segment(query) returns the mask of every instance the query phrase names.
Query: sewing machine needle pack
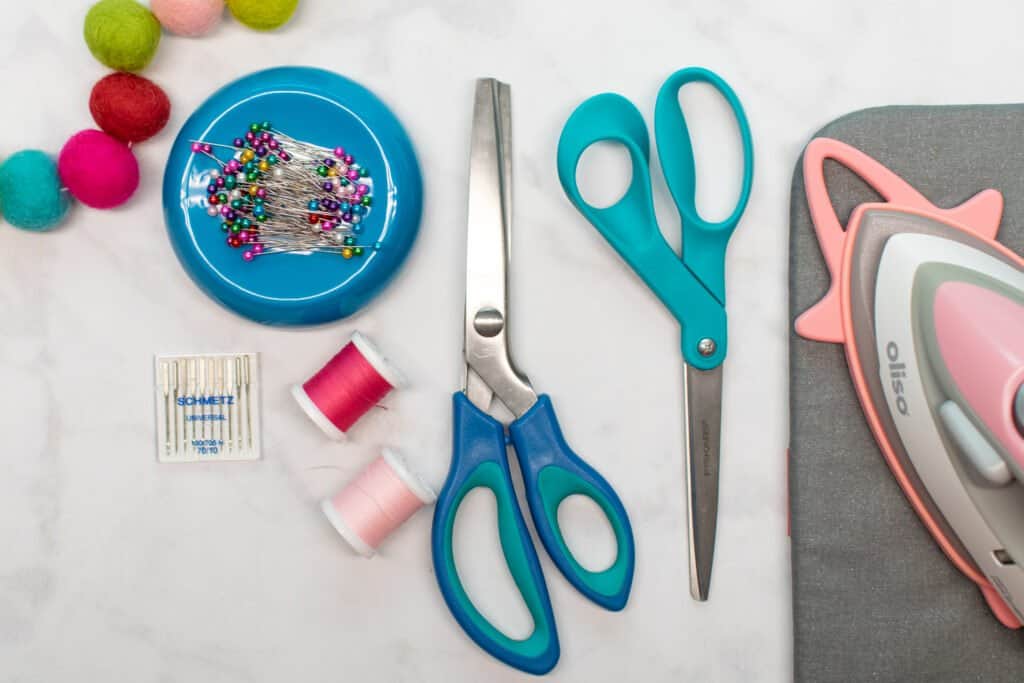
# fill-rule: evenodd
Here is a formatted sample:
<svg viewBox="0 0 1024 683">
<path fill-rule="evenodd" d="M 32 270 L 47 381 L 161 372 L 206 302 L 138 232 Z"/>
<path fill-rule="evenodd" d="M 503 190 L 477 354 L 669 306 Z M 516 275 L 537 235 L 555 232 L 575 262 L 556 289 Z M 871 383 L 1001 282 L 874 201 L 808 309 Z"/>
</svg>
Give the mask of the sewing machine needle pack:
<svg viewBox="0 0 1024 683">
<path fill-rule="evenodd" d="M 229 353 L 201 355 L 160 355 L 155 358 L 155 383 L 157 431 L 157 461 L 164 463 L 176 463 L 210 461 L 238 461 L 257 460 L 260 456 L 259 359 L 257 353 Z"/>
</svg>

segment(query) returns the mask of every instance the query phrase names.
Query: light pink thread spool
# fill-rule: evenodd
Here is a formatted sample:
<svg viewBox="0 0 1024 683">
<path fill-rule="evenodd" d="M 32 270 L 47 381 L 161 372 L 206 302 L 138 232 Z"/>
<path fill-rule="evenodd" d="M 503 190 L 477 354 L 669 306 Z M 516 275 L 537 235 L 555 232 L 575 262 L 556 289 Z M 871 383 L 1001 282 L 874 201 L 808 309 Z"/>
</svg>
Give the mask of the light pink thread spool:
<svg viewBox="0 0 1024 683">
<path fill-rule="evenodd" d="M 321 509 L 332 525 L 357 553 L 368 558 L 374 555 L 381 542 L 420 509 L 436 501 L 436 494 L 423 480 L 410 469 L 402 457 L 395 451 L 385 448 L 380 455 L 372 462 L 352 481 L 331 498 L 322 501 Z"/>
</svg>

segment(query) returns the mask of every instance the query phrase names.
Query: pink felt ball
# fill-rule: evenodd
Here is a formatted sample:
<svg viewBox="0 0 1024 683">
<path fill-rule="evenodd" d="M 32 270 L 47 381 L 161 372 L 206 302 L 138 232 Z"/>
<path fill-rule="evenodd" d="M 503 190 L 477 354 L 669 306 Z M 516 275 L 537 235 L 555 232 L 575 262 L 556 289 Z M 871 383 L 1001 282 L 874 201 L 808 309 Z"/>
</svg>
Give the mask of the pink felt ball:
<svg viewBox="0 0 1024 683">
<path fill-rule="evenodd" d="M 58 171 L 62 182 L 71 194 L 85 205 L 101 209 L 113 208 L 124 203 L 133 195 L 139 184 L 139 166 L 129 147 L 104 132 L 96 130 L 84 130 L 71 137 L 61 150 L 58 161 Z"/>
<path fill-rule="evenodd" d="M 225 6 L 225 0 L 151 0 L 151 10 L 165 29 L 172 33 L 183 36 L 194 37 L 204 35 L 213 29 L 219 22 L 224 12 Z"/>
</svg>

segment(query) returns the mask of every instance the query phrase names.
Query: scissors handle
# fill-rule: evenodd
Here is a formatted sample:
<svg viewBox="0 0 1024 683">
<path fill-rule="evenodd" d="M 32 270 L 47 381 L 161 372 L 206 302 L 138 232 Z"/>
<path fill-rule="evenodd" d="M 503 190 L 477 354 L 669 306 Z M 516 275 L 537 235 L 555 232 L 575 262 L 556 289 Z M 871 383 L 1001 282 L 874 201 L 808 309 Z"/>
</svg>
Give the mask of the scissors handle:
<svg viewBox="0 0 1024 683">
<path fill-rule="evenodd" d="M 739 98 L 728 84 L 714 72 L 700 67 L 690 67 L 678 71 L 671 75 L 660 88 L 655 107 L 655 135 L 659 157 L 666 182 L 683 220 L 683 261 L 705 284 L 724 306 L 725 300 L 725 287 L 724 270 L 726 245 L 747 206 L 753 179 L 753 144 L 749 124 Z M 735 116 L 741 142 L 743 157 L 743 173 L 738 200 L 731 214 L 723 220 L 716 222 L 705 220 L 696 207 L 696 168 L 691 136 L 679 100 L 679 92 L 685 85 L 698 82 L 709 84 L 724 98 Z"/>
<path fill-rule="evenodd" d="M 629 518 L 617 494 L 603 477 L 574 453 L 565 441 L 549 398 L 543 394 L 529 411 L 510 425 L 509 430 L 522 471 L 528 503 L 535 528 L 548 553 L 566 579 L 587 598 L 606 609 L 617 611 L 624 607 L 629 597 L 635 564 L 635 547 Z M 607 568 L 597 572 L 586 569 L 574 557 L 565 540 L 558 519 L 558 508 L 565 499 L 573 495 L 582 495 L 592 500 L 605 515 L 613 531 L 617 547 L 615 561 Z"/>
<path fill-rule="evenodd" d="M 432 551 L 435 574 L 447 605 L 461 627 L 480 647 L 504 663 L 528 673 L 542 674 L 551 670 L 558 661 L 560 650 L 551 604 L 539 561 L 520 510 L 510 476 L 503 426 L 475 406 L 460 392 L 454 395 L 454 445 L 452 463 L 447 479 L 437 501 L 432 528 Z M 489 622 L 475 606 L 464 588 L 455 564 L 453 546 L 454 523 L 459 509 L 468 493 L 478 488 L 488 488 L 494 495 L 497 502 L 499 537 L 506 563 L 533 620 L 534 630 L 524 641 L 509 638 Z"/>
<path fill-rule="evenodd" d="M 577 208 L 601 233 L 616 251 L 633 264 L 629 257 L 663 249 L 672 252 L 658 228 L 653 205 L 649 167 L 650 159 L 650 142 L 647 127 L 641 114 L 628 99 L 613 93 L 604 93 L 584 100 L 571 115 L 564 126 L 558 143 L 557 164 L 560 180 L 566 193 Z M 611 206 L 594 207 L 583 198 L 577 183 L 576 172 L 581 157 L 588 148 L 597 142 L 608 142 L 622 145 L 629 153 L 631 164 L 631 181 L 623 196 Z"/>
<path fill-rule="evenodd" d="M 617 94 L 607 93 L 589 98 L 579 105 L 566 122 L 558 143 L 557 164 L 560 181 L 568 197 L 584 217 L 593 225 L 657 296 L 682 326 L 682 349 L 687 362 L 700 369 L 709 370 L 721 364 L 727 352 L 726 318 L 724 306 L 689 268 L 684 265 L 660 232 L 653 205 L 649 167 L 649 136 L 643 117 L 630 101 Z M 632 179 L 624 195 L 613 205 L 601 208 L 592 206 L 583 197 L 579 189 L 576 176 L 579 161 L 586 149 L 598 142 L 621 144 L 629 153 L 632 165 Z M 703 355 L 699 350 L 704 339 L 716 340 L 713 353 Z"/>
</svg>

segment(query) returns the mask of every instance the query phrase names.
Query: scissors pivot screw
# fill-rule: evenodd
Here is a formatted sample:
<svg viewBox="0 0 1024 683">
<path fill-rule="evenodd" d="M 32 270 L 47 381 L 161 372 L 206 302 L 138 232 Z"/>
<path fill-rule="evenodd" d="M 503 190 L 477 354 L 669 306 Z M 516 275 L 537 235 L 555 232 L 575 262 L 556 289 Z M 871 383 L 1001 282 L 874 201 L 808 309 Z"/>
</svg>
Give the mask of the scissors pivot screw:
<svg viewBox="0 0 1024 683">
<path fill-rule="evenodd" d="M 485 308 L 478 311 L 474 317 L 473 326 L 477 333 L 485 337 L 490 338 L 498 335 L 504 329 L 504 318 L 500 311 L 493 308 Z"/>
<path fill-rule="evenodd" d="M 714 355 L 717 349 L 717 344 L 712 338 L 704 338 L 699 341 L 698 346 L 698 351 L 702 356 L 707 357 Z"/>
</svg>

